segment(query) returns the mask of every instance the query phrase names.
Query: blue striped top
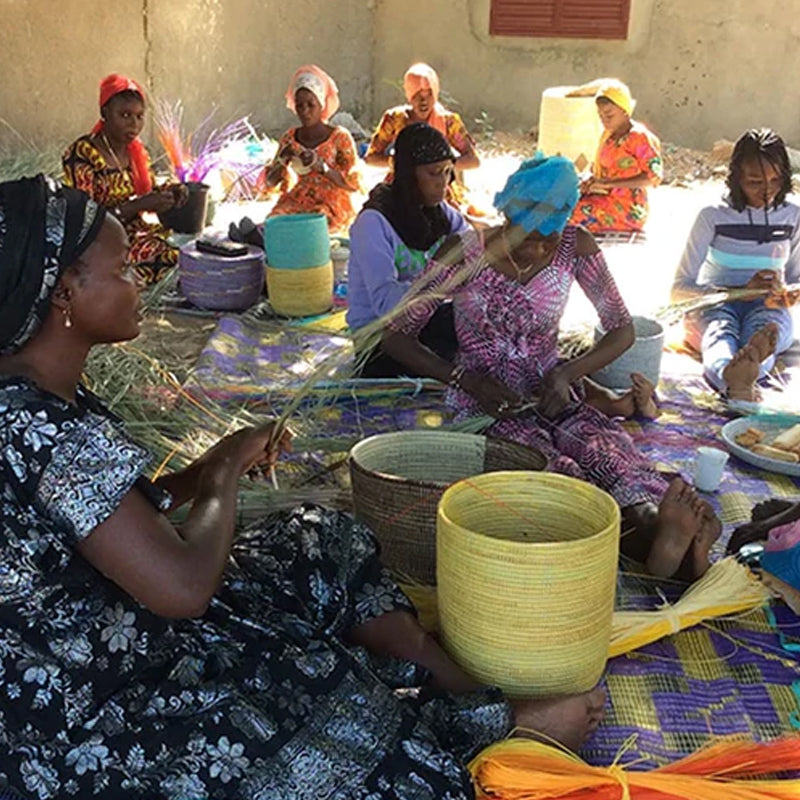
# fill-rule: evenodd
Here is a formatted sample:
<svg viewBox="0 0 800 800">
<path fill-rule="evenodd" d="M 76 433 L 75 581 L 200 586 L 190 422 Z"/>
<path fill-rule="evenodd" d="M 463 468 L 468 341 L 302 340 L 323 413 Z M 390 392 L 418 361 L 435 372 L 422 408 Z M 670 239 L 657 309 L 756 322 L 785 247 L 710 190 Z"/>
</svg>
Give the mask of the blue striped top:
<svg viewBox="0 0 800 800">
<path fill-rule="evenodd" d="M 702 209 L 694 224 L 676 273 L 675 288 L 688 288 L 714 286 L 725 287 L 742 287 L 760 270 L 773 270 L 782 274 L 784 283 L 800 283 L 800 207 L 787 201 L 776 209 L 760 209 L 748 207 L 738 212 L 725 202 Z"/>
</svg>

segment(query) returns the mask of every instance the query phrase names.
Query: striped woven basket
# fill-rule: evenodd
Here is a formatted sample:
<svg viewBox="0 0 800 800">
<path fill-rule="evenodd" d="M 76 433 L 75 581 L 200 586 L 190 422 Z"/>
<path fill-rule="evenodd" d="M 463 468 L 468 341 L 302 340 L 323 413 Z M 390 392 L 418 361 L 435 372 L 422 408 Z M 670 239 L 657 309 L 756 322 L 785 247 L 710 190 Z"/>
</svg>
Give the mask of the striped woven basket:
<svg viewBox="0 0 800 800">
<path fill-rule="evenodd" d="M 357 444 L 350 452 L 350 469 L 356 517 L 369 526 L 380 540 L 382 561 L 403 579 L 431 585 L 436 581 L 436 509 L 444 490 L 456 481 L 480 473 L 501 470 L 540 470 L 546 467 L 546 459 L 539 451 L 514 443 L 472 434 L 436 431 L 406 431 L 372 436 Z"/>
<path fill-rule="evenodd" d="M 332 262 L 328 261 L 321 266 L 304 269 L 280 269 L 267 264 L 266 275 L 269 300 L 274 311 L 279 314 L 295 317 L 313 316 L 324 313 L 332 307 L 333 299 L 334 272 Z"/>
<path fill-rule="evenodd" d="M 247 255 L 232 257 L 223 257 L 198 251 L 193 240 L 181 248 L 179 253 L 178 270 L 180 288 L 185 297 L 197 307 L 210 310 L 243 311 L 255 304 L 261 296 L 264 286 L 264 269 L 263 252 L 257 247 L 249 246 Z"/>
<path fill-rule="evenodd" d="M 444 646 L 465 671 L 481 682 L 501 687 L 510 696 L 528 697 L 589 691 L 601 677 L 608 655 L 615 594 L 620 524 L 620 509 L 611 496 L 583 481 L 553 473 L 501 472 L 466 479 L 447 489 L 440 502 L 437 519 L 437 568 L 440 629 Z"/>
</svg>

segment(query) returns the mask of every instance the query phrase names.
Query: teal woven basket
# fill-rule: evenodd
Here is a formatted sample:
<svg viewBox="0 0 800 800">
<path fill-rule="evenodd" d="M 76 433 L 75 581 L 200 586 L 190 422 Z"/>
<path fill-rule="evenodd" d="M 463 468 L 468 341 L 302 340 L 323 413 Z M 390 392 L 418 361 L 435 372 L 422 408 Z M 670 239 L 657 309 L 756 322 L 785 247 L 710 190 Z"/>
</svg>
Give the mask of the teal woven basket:
<svg viewBox="0 0 800 800">
<path fill-rule="evenodd" d="M 264 228 L 264 242 L 268 265 L 277 269 L 306 269 L 322 266 L 330 260 L 330 242 L 326 218 L 321 214 L 299 214 L 297 215 L 283 215 L 266 218 Z"/>
</svg>

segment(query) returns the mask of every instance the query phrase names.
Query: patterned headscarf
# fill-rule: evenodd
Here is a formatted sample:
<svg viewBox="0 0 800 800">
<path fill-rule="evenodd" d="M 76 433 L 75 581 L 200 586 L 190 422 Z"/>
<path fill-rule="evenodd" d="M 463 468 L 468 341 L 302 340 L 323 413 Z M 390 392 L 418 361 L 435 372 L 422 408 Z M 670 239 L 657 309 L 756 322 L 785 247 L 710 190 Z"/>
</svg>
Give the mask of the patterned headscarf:
<svg viewBox="0 0 800 800">
<path fill-rule="evenodd" d="M 446 110 L 439 102 L 440 84 L 438 75 L 434 69 L 425 63 L 419 62 L 411 66 L 406 72 L 403 80 L 404 92 L 408 103 L 420 90 L 430 89 L 434 102 L 432 110 L 425 122 L 430 126 L 446 136 L 446 123 L 445 116 Z"/>
<path fill-rule="evenodd" d="M 153 186 L 148 155 L 145 146 L 138 137 L 128 144 L 134 190 L 139 197 L 151 193 Z M 102 112 L 103 107 L 115 96 L 126 91 L 131 91 L 139 94 L 143 103 L 145 99 L 145 94 L 141 85 L 133 79 L 117 74 L 112 74 L 107 76 L 101 81 L 99 89 L 99 106 Z M 104 121 L 101 117 L 92 129 L 92 134 L 96 135 L 103 130 Z"/>
<path fill-rule="evenodd" d="M 406 245 L 412 249 L 426 251 L 435 244 L 438 239 L 450 233 L 450 223 L 441 206 L 423 207 L 419 199 L 415 167 L 447 160 L 454 160 L 453 152 L 443 135 L 424 123 L 413 123 L 402 130 L 396 139 L 394 157 L 394 177 L 391 184 L 379 184 L 372 191 L 363 208 L 376 210 L 383 214 Z"/>
<path fill-rule="evenodd" d="M 520 226 L 528 233 L 537 231 L 544 236 L 563 231 L 579 199 L 579 181 L 573 164 L 569 159 L 559 156 L 546 157 L 540 152 L 533 157 L 525 160 L 508 179 L 503 189 L 495 195 L 494 206 L 514 225 Z"/>
<path fill-rule="evenodd" d="M 14 353 L 35 335 L 49 311 L 51 296 L 64 270 L 78 259 L 97 236 L 105 217 L 105 210 L 81 191 L 65 187 L 41 174 L 36 177 L 0 183 L 0 354 Z"/>
<path fill-rule="evenodd" d="M 286 95 L 286 106 L 295 113 L 296 92 L 300 89 L 305 89 L 311 92 L 319 102 L 322 109 L 321 120 L 326 123 L 336 113 L 340 104 L 337 84 L 326 72 L 316 65 L 303 65 L 296 71 L 289 85 Z"/>
</svg>

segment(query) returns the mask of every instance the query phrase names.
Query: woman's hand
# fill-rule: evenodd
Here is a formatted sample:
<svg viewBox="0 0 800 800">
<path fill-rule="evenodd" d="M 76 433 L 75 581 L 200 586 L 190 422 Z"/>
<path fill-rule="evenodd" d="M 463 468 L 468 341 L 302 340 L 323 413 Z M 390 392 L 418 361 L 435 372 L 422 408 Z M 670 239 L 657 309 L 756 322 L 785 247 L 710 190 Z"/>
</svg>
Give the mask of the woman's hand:
<svg viewBox="0 0 800 800">
<path fill-rule="evenodd" d="M 263 425 L 242 429 L 222 439 L 203 456 L 204 467 L 231 469 L 235 469 L 240 476 L 255 468 L 273 467 L 281 454 L 291 452 L 291 433 L 287 427 L 276 433 L 274 420 Z"/>
<path fill-rule="evenodd" d="M 156 213 L 160 213 L 168 210 L 172 208 L 176 205 L 176 198 L 172 191 L 168 190 L 156 190 L 145 195 L 139 199 L 140 210 Z"/>
<path fill-rule="evenodd" d="M 483 375 L 467 370 L 461 377 L 459 382 L 462 389 L 474 398 L 484 412 L 498 419 L 514 418 L 518 409 L 524 403 L 523 398 L 500 381 L 488 375 Z"/>
<path fill-rule="evenodd" d="M 571 401 L 570 391 L 571 379 L 568 368 L 564 365 L 559 365 L 548 371 L 543 378 L 540 388 L 539 411 L 546 417 L 550 419 L 555 418 L 565 410 Z"/>
<path fill-rule="evenodd" d="M 744 287 L 746 289 L 751 289 L 759 291 L 764 291 L 777 292 L 782 291 L 782 281 L 780 275 L 776 272 L 772 270 L 760 270 L 752 276 Z"/>
<path fill-rule="evenodd" d="M 174 206 L 178 208 L 183 207 L 189 199 L 189 188 L 183 183 L 171 184 L 167 189 L 172 193 L 174 200 Z"/>
</svg>

